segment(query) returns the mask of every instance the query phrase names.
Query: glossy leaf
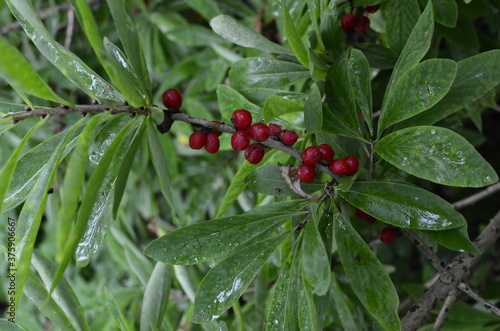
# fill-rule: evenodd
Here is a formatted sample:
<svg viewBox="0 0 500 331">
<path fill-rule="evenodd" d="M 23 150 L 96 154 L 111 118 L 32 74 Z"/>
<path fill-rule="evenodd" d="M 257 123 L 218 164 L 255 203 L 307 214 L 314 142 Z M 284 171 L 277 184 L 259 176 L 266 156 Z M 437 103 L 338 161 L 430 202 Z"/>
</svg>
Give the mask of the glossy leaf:
<svg viewBox="0 0 500 331">
<path fill-rule="evenodd" d="M 295 112 L 303 112 L 304 108 L 303 102 L 290 100 L 289 99 L 277 96 L 270 96 L 266 101 L 262 110 L 262 114 L 266 122 L 269 122 L 282 115 Z"/>
<path fill-rule="evenodd" d="M 458 10 L 457 3 L 453 0 L 432 0 L 433 7 L 434 11 L 435 21 L 438 23 L 451 28 L 455 27 L 457 21 L 458 15 Z"/>
<path fill-rule="evenodd" d="M 39 98 L 48 100 L 59 103 L 65 104 L 71 107 L 71 103 L 61 98 L 47 85 L 20 51 L 9 43 L 5 38 L 0 37 L 0 49 L 2 49 L 2 55 L 0 58 L 0 76 L 4 78 L 10 85 L 15 86 L 16 89 L 35 96 Z"/>
<path fill-rule="evenodd" d="M 290 14 L 284 2 L 280 2 L 283 9 L 284 28 L 288 44 L 297 58 L 297 59 L 304 67 L 309 68 L 309 58 L 307 49 L 295 25 L 295 23 Z"/>
<path fill-rule="evenodd" d="M 165 313 L 169 300 L 169 296 L 171 284 L 171 279 L 172 267 L 169 265 L 161 263 L 157 263 L 149 280 L 144 293 L 144 297 L 142 307 L 140 325 L 140 330 L 145 331 L 152 330 L 151 325 L 154 325 L 158 330 L 161 329 L 162 321 L 165 315 Z"/>
<path fill-rule="evenodd" d="M 371 73 L 368 61 L 362 52 L 356 49 L 352 49 L 349 57 L 347 61 L 348 69 L 348 80 L 354 95 L 355 100 L 361 111 L 368 126 L 371 135 L 373 134 L 372 111 L 372 101 L 371 78 Z"/>
<path fill-rule="evenodd" d="M 356 182 L 350 187 L 349 191 L 339 192 L 349 203 L 376 218 L 385 222 L 401 228 L 411 229 L 432 230 L 436 231 L 457 228 L 466 225 L 466 221 L 461 214 L 456 211 L 448 202 L 436 195 L 426 190 L 416 187 L 402 184 L 385 182 Z"/>
<path fill-rule="evenodd" d="M 224 15 L 219 15 L 210 20 L 210 25 L 215 33 L 216 33 L 225 39 L 240 46 L 254 48 L 271 53 L 288 54 L 293 55 L 292 51 L 270 41 L 263 36 L 257 33 L 253 30 L 242 24 L 230 16 Z"/>
<path fill-rule="evenodd" d="M 397 311 L 399 303 L 398 295 L 390 278 L 386 270 L 367 244 L 360 236 L 348 221 L 337 211 L 334 214 L 334 234 L 338 246 L 338 250 L 344 271 L 353 291 L 370 314 L 383 326 L 385 330 L 400 330 L 400 321 Z"/>
<path fill-rule="evenodd" d="M 401 51 L 408 40 L 413 28 L 417 22 L 420 12 L 419 4 L 417 0 L 408 0 L 403 2 L 397 2 L 391 1 L 385 2 L 384 12 L 387 24 L 387 37 L 390 47 L 399 54 L 405 54 Z"/>
<path fill-rule="evenodd" d="M 304 105 L 304 121 L 305 129 L 310 133 L 316 133 L 320 132 L 323 124 L 323 108 L 322 97 L 319 89 L 317 84 L 313 84 L 310 89 L 308 97 Z"/>
<path fill-rule="evenodd" d="M 481 254 L 477 247 L 470 241 L 466 226 L 458 228 L 444 231 L 425 231 L 423 232 L 433 240 L 442 246 L 455 251 L 466 251 L 471 252 L 477 254 Z"/>
<path fill-rule="evenodd" d="M 310 284 L 305 281 L 303 274 L 301 278 L 300 276 L 298 282 L 297 296 L 298 316 L 298 325 L 300 330 L 319 330 L 318 321 L 318 314 L 315 303 L 313 291 Z"/>
<path fill-rule="evenodd" d="M 381 115 L 378 124 L 378 129 L 379 135 L 389 126 L 416 115 L 430 108 L 440 101 L 448 92 L 454 80 L 457 68 L 455 61 L 444 59 L 432 59 L 423 62 L 415 66 L 407 71 L 399 78 L 387 100 L 384 100 L 384 104 L 381 110 Z"/>
<path fill-rule="evenodd" d="M 431 126 L 418 126 L 399 130 L 382 138 L 376 145 L 375 150 L 382 158 L 396 167 L 412 175 L 444 185 L 464 187 L 481 187 L 489 185 L 499 180 L 495 171 L 483 157 L 460 135 L 448 129 Z"/>
<path fill-rule="evenodd" d="M 291 235 L 293 229 L 282 234 L 255 244 L 227 257 L 208 272 L 202 281 L 197 291 L 194 308 L 193 322 L 202 323 L 210 322 L 216 319 L 234 304 L 248 287 L 269 257 L 284 239 Z"/>
</svg>

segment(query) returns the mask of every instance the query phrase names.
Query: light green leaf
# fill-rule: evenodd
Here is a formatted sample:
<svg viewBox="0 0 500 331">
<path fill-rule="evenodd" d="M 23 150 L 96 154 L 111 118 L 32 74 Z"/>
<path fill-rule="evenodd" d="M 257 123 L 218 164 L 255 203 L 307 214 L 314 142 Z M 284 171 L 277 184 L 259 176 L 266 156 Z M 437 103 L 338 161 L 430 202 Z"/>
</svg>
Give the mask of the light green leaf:
<svg viewBox="0 0 500 331">
<path fill-rule="evenodd" d="M 24 331 L 24 329 L 19 326 L 19 325 L 9 321 L 9 320 L 2 318 L 0 318 L 0 329 L 6 331 Z"/>
<path fill-rule="evenodd" d="M 432 0 L 433 7 L 435 19 L 436 22 L 443 25 L 451 28 L 455 27 L 457 21 L 458 15 L 458 9 L 457 4 L 455 0 Z"/>
<path fill-rule="evenodd" d="M 210 25 L 215 33 L 216 33 L 225 39 L 240 46 L 258 49 L 266 52 L 293 55 L 292 51 L 270 41 L 263 36 L 237 21 L 236 19 L 226 15 L 219 15 L 210 20 Z"/>
<path fill-rule="evenodd" d="M 304 110 L 304 106 L 303 102 L 290 100 L 289 99 L 277 96 L 270 96 L 266 101 L 262 110 L 262 114 L 265 121 L 269 122 L 282 115 L 295 112 L 301 112 Z"/>
<path fill-rule="evenodd" d="M 111 292 L 108 288 L 105 288 L 105 303 L 109 314 L 113 319 L 118 326 L 119 326 L 120 330 L 127 331 L 132 331 L 133 327 L 128 322 L 116 300 Z"/>
<path fill-rule="evenodd" d="M 389 44 L 393 50 L 394 50 L 399 54 L 405 54 L 402 50 L 405 44 L 409 39 L 409 37 L 417 21 L 420 14 L 420 8 L 417 0 L 406 0 L 404 1 L 388 1 L 383 4 L 385 4 L 383 12 L 386 19 L 387 25 L 386 31 Z"/>
<path fill-rule="evenodd" d="M 309 68 L 309 58 L 307 48 L 298 32 L 294 22 L 284 2 L 280 2 L 283 8 L 283 12 L 284 28 L 288 44 L 293 51 L 298 60 L 304 67 Z"/>
<path fill-rule="evenodd" d="M 219 84 L 216 91 L 218 103 L 221 115 L 224 118 L 230 119 L 234 111 L 238 109 L 245 109 L 249 111 L 254 114 L 258 114 L 260 112 L 261 108 L 248 100 L 241 94 L 237 91 L 231 87 L 227 85 Z"/>
<path fill-rule="evenodd" d="M 317 84 L 313 84 L 310 89 L 309 95 L 304 105 L 304 123 L 306 130 L 310 133 L 316 133 L 320 132 L 323 124 L 323 108 L 322 97 L 319 88 Z"/>
<path fill-rule="evenodd" d="M 381 135 L 383 130 L 392 125 L 406 119 L 416 115 L 430 108 L 440 101 L 448 92 L 454 80 L 456 74 L 457 66 L 454 61 L 445 59 L 433 59 L 422 62 L 407 71 L 399 78 L 387 100 L 384 100 L 380 118 L 378 124 L 378 134 Z"/>
<path fill-rule="evenodd" d="M 339 317 L 339 321 L 342 326 L 344 330 L 355 330 L 357 327 L 354 310 L 352 306 L 353 301 L 348 298 L 345 293 L 339 285 L 335 276 L 336 275 L 332 275 L 332 288 L 331 293 L 332 297 L 334 306 Z"/>
<path fill-rule="evenodd" d="M 487 161 L 460 135 L 448 129 L 431 126 L 418 126 L 399 130 L 382 138 L 376 145 L 375 150 L 382 158 L 396 167 L 412 175 L 444 185 L 464 187 L 481 187 L 489 185 L 499 180 L 495 171 Z"/>
<path fill-rule="evenodd" d="M 202 15 L 205 20 L 209 21 L 213 18 L 221 13 L 221 11 L 216 1 L 212 0 L 186 0 L 186 4 L 192 9 Z"/>
<path fill-rule="evenodd" d="M 344 218 L 342 214 L 335 210 L 334 213 L 334 232 L 342 265 L 351 287 L 369 313 L 387 330 L 400 330 L 400 320 L 397 311 L 399 303 L 398 295 L 390 278 L 386 270 L 367 244 L 360 236 L 352 226 L 349 221 Z"/>
<path fill-rule="evenodd" d="M 298 284 L 297 295 L 298 319 L 298 325 L 301 330 L 320 330 L 318 323 L 318 312 L 316 308 L 313 291 L 310 284 L 306 282 L 303 275 L 298 279 L 297 286 Z"/>
<path fill-rule="evenodd" d="M 157 263 L 145 289 L 142 307 L 140 325 L 140 330 L 145 331 L 154 330 L 150 325 L 154 325 L 159 331 L 161 329 L 162 323 L 169 300 L 169 296 L 171 284 L 171 278 L 172 268 L 170 265 L 162 263 Z"/>
<path fill-rule="evenodd" d="M 356 102 L 360 109 L 368 126 L 371 135 L 373 134 L 372 107 L 371 75 L 371 73 L 368 61 L 362 52 L 356 49 L 352 49 L 349 57 L 347 61 L 348 69 L 348 79 L 355 98 Z"/>
<path fill-rule="evenodd" d="M 455 251 L 466 251 L 471 252 L 477 254 L 481 254 L 481 251 L 470 241 L 466 226 L 458 228 L 444 231 L 422 231 L 433 240 L 442 246 Z"/>
<path fill-rule="evenodd" d="M 339 194 L 343 197 L 351 204 L 378 219 L 398 227 L 410 229 L 433 230 L 441 230 L 457 228 L 466 225 L 466 221 L 461 214 L 456 211 L 448 202 L 436 195 L 426 190 L 416 187 L 402 184 L 385 182 L 357 182 L 352 185 L 348 191 L 340 191 Z"/>
<path fill-rule="evenodd" d="M 192 320 L 196 323 L 203 323 L 210 322 L 216 319 L 234 304 L 248 287 L 269 257 L 284 239 L 291 235 L 293 230 L 284 233 L 269 239 L 259 242 L 229 256 L 209 271 L 202 281 L 197 291 L 194 306 L 194 314 Z"/>
</svg>

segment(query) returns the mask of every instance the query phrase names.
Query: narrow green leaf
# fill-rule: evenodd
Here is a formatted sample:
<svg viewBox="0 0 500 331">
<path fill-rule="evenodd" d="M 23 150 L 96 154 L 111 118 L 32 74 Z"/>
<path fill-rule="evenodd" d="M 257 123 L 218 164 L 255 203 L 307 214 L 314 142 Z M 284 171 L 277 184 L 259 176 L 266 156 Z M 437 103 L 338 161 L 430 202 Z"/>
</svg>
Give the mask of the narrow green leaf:
<svg viewBox="0 0 500 331">
<path fill-rule="evenodd" d="M 306 130 L 310 133 L 320 133 L 323 123 L 323 108 L 322 97 L 319 88 L 317 84 L 313 84 L 310 89 L 308 97 L 304 105 L 304 123 Z"/>
<path fill-rule="evenodd" d="M 387 26 L 386 31 L 389 44 L 393 50 L 394 50 L 399 54 L 404 54 L 403 48 L 405 44 L 409 39 L 409 37 L 417 21 L 420 14 L 420 8 L 417 0 L 408 0 L 400 2 L 390 1 L 384 2 L 385 6 L 383 12 L 386 18 Z"/>
<path fill-rule="evenodd" d="M 119 306 L 116 300 L 111 292 L 108 288 L 105 288 L 105 301 L 107 309 L 109 313 L 120 329 L 126 331 L 131 331 L 135 329 L 130 325 Z"/>
<path fill-rule="evenodd" d="M 336 277 L 332 274 L 332 288 L 331 293 L 335 309 L 339 317 L 339 321 L 341 325 L 344 330 L 355 330 L 357 327 L 355 316 L 355 312 L 353 311 L 352 302 L 346 295 L 338 283 Z"/>
<path fill-rule="evenodd" d="M 290 47 L 300 63 L 305 67 L 308 68 L 310 67 L 309 62 L 309 58 L 307 48 L 298 32 L 294 22 L 285 4 L 285 2 L 281 2 L 283 12 L 284 28 L 288 43 Z"/>
<path fill-rule="evenodd" d="M 371 135 L 373 135 L 372 106 L 371 76 L 371 73 L 368 61 L 362 52 L 356 49 L 352 49 L 347 64 L 349 69 L 348 72 L 348 79 L 355 98 L 356 102 L 360 109 L 368 126 Z"/>
<path fill-rule="evenodd" d="M 487 161 L 460 135 L 448 129 L 432 126 L 418 126 L 399 130 L 382 138 L 376 145 L 375 150 L 382 158 L 396 167 L 412 175 L 444 185 L 464 187 L 481 187 L 489 185 L 499 180 L 495 171 Z"/>
<path fill-rule="evenodd" d="M 383 130 L 392 125 L 406 119 L 414 116 L 430 108 L 440 101 L 448 92 L 454 80 L 456 74 L 457 66 L 454 61 L 445 59 L 433 59 L 422 62 L 407 71 L 399 78 L 387 100 L 384 100 L 384 104 L 381 110 L 381 115 L 378 124 L 378 134 L 381 135 Z"/>
<path fill-rule="evenodd" d="M 379 182 L 355 182 L 348 191 L 338 193 L 349 202 L 349 203 L 376 218 L 392 225 L 403 228 L 412 229 L 431 230 L 436 231 L 457 228 L 466 225 L 466 221 L 461 214 L 456 211 L 448 202 L 436 195 L 426 190 L 416 187 L 397 183 Z"/>
<path fill-rule="evenodd" d="M 458 228 L 444 231 L 425 231 L 423 232 L 433 240 L 442 246 L 455 251 L 466 251 L 471 252 L 477 254 L 481 254 L 481 251 L 470 241 L 466 226 Z"/>
<path fill-rule="evenodd" d="M 432 0 L 433 7 L 435 19 L 436 22 L 443 25 L 451 28 L 455 27 L 457 21 L 458 15 L 458 9 L 457 4 L 455 0 Z"/>
<path fill-rule="evenodd" d="M 373 253 L 370 248 L 351 225 L 343 216 L 340 212 L 334 211 L 334 232 L 342 265 L 351 287 L 369 313 L 383 326 L 385 330 L 400 330 L 400 321 L 397 311 L 399 303 L 398 295 L 390 278 L 385 268 Z"/>
<path fill-rule="evenodd" d="M 245 109 L 249 111 L 254 114 L 258 114 L 260 112 L 261 108 L 248 100 L 240 93 L 231 87 L 227 85 L 219 84 L 216 90 L 218 103 L 220 111 L 223 118 L 230 119 L 234 111 L 238 109 Z"/>
<path fill-rule="evenodd" d="M 17 324 L 9 321 L 9 320 L 2 318 L 0 318 L 0 329 L 6 331 L 25 331 Z"/>
<path fill-rule="evenodd" d="M 219 15 L 210 20 L 210 25 L 215 33 L 216 33 L 225 39 L 233 43 L 243 47 L 248 47 L 258 49 L 266 52 L 293 55 L 293 52 L 289 49 L 285 48 L 278 44 L 272 42 L 263 36 L 257 33 L 253 30 L 242 24 L 232 17 L 225 15 Z"/>
<path fill-rule="evenodd" d="M 299 279 L 297 283 L 298 287 L 297 292 L 298 320 L 298 325 L 301 330 L 320 330 L 320 327 L 318 325 L 318 313 L 315 304 L 314 298 L 313 291 L 310 284 L 306 282 L 303 274 Z"/>
<path fill-rule="evenodd" d="M 391 49 L 377 44 L 371 43 L 359 43 L 353 46 L 357 49 L 361 50 L 367 59 L 369 63 L 370 67 L 374 68 L 385 69 L 393 69 L 398 59 L 398 56 L 395 51 Z"/>
<path fill-rule="evenodd" d="M 290 230 L 272 238 L 259 242 L 244 249 L 226 258 L 209 271 L 202 281 L 197 291 L 194 307 L 194 314 L 192 320 L 196 323 L 203 323 L 210 322 L 216 319 L 234 304 L 248 287 L 269 257 L 284 239 L 286 239 L 294 230 Z"/>
<path fill-rule="evenodd" d="M 36 97 L 71 106 L 72 104 L 58 96 L 45 82 L 38 74 L 21 52 L 17 48 L 13 46 L 4 38 L 0 36 L 0 49 L 2 49 L 2 55 L 0 58 L 0 76 L 4 78 L 10 85 L 15 86 L 16 89 L 21 90 Z"/>
<path fill-rule="evenodd" d="M 169 296 L 171 284 L 171 279 L 172 267 L 167 264 L 161 263 L 157 263 L 149 280 L 145 289 L 141 313 L 140 328 L 141 331 L 146 331 L 153 330 L 152 325 L 156 327 L 159 331 L 161 329 L 162 323 L 169 300 Z"/>
<path fill-rule="evenodd" d="M 265 121 L 269 122 L 282 115 L 295 112 L 304 112 L 304 106 L 303 102 L 290 100 L 279 96 L 270 96 L 266 101 L 263 107 L 262 112 Z"/>
<path fill-rule="evenodd" d="M 339 135 L 354 138 L 360 140 L 364 140 L 360 135 L 358 128 L 355 129 L 344 124 L 343 120 L 341 119 L 332 111 L 327 107 L 323 104 L 323 120 L 322 133 L 328 133 L 334 135 Z"/>
<path fill-rule="evenodd" d="M 221 11 L 217 2 L 213 0 L 186 0 L 186 4 L 192 9 L 202 15 L 205 20 L 209 21 L 213 18 L 221 13 Z"/>
</svg>

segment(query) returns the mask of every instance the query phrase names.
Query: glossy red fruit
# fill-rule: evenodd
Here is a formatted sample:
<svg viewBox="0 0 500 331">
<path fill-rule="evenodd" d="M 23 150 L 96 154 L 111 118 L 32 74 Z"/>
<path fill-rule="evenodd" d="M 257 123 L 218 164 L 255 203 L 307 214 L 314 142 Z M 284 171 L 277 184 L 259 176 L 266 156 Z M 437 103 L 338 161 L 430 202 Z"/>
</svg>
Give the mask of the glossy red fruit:
<svg viewBox="0 0 500 331">
<path fill-rule="evenodd" d="M 245 151 L 245 158 L 249 163 L 253 164 L 257 164 L 261 162 L 264 156 L 265 151 L 263 147 L 258 143 L 252 143 Z"/>
<path fill-rule="evenodd" d="M 178 90 L 174 89 L 168 89 L 163 93 L 162 97 L 162 101 L 165 106 L 165 107 L 175 109 L 180 109 L 182 105 L 182 97 Z"/>
<path fill-rule="evenodd" d="M 330 170 L 335 174 L 340 175 L 344 175 L 347 173 L 348 167 L 346 163 L 343 159 L 336 159 L 331 162 L 329 168 L 330 166 Z"/>
<path fill-rule="evenodd" d="M 359 209 L 356 209 L 355 212 L 355 216 L 360 219 L 364 220 L 367 224 L 372 224 L 376 222 L 376 219 L 372 216 Z"/>
<path fill-rule="evenodd" d="M 308 164 L 302 163 L 298 168 L 298 176 L 301 181 L 306 183 L 311 181 L 315 179 L 316 173 L 314 166 Z"/>
<path fill-rule="evenodd" d="M 279 136 L 279 135 L 281 131 L 281 127 L 279 125 L 272 123 L 269 124 L 270 135 L 273 136 Z"/>
<path fill-rule="evenodd" d="M 341 19 L 341 26 L 344 31 L 349 31 L 353 29 L 356 23 L 357 19 L 357 17 L 353 14 L 352 14 L 348 13 L 350 14 L 345 14 Z"/>
<path fill-rule="evenodd" d="M 247 149 L 250 143 L 250 136 L 248 132 L 243 130 L 238 130 L 232 135 L 231 140 L 231 145 L 234 150 L 241 151 Z"/>
<path fill-rule="evenodd" d="M 356 173 L 359 167 L 359 162 L 357 158 L 353 156 L 348 156 L 344 158 L 345 163 L 347 164 L 347 169 L 348 167 L 346 174 L 348 175 L 352 175 Z"/>
<path fill-rule="evenodd" d="M 222 136 L 222 132 L 218 131 L 212 130 L 210 131 L 214 133 L 219 137 L 221 134 Z M 220 124 L 222 124 L 222 122 L 215 120 L 213 121 L 212 122 Z"/>
<path fill-rule="evenodd" d="M 396 237 L 396 229 L 394 228 L 385 227 L 387 228 L 383 228 L 380 233 L 379 238 L 381 242 L 388 244 L 392 243 Z"/>
<path fill-rule="evenodd" d="M 298 139 L 298 135 L 295 131 L 291 130 L 282 130 L 280 134 L 280 138 L 283 144 L 290 146 L 294 144 Z"/>
<path fill-rule="evenodd" d="M 380 7 L 380 4 L 375 5 L 369 6 L 368 6 L 365 8 L 368 13 L 374 13 L 378 11 Z"/>
<path fill-rule="evenodd" d="M 308 146 L 302 153 L 302 158 L 304 163 L 310 165 L 314 165 L 320 162 L 321 160 L 321 153 L 318 147 L 314 146 Z"/>
<path fill-rule="evenodd" d="M 361 34 L 367 34 L 369 30 L 370 22 L 369 18 L 365 16 L 361 16 L 356 22 L 355 26 L 354 27 L 354 31 L 355 31 Z"/>
<path fill-rule="evenodd" d="M 270 135 L 270 130 L 268 126 L 266 124 L 262 123 L 256 123 L 252 125 L 249 127 L 248 132 L 251 138 L 252 139 L 258 142 L 262 142 L 268 139 Z"/>
<path fill-rule="evenodd" d="M 189 140 L 189 144 L 190 148 L 195 149 L 200 149 L 205 146 L 205 145 L 207 141 L 207 135 L 202 131 L 195 131 L 190 135 Z"/>
<path fill-rule="evenodd" d="M 207 135 L 207 140 L 205 146 L 206 151 L 213 154 L 217 152 L 218 152 L 220 146 L 220 142 L 218 137 L 217 134 L 213 133 L 214 132 L 209 132 Z"/>
<path fill-rule="evenodd" d="M 246 110 L 242 109 L 241 109 L 234 111 L 232 115 L 232 120 L 237 129 L 243 130 L 247 130 L 251 125 L 252 123 L 252 116 L 250 112 Z"/>
<path fill-rule="evenodd" d="M 326 161 L 329 163 L 333 161 L 334 155 L 334 151 L 331 146 L 330 146 L 326 144 L 322 144 L 317 147 L 319 148 L 321 155 L 321 159 Z"/>
</svg>

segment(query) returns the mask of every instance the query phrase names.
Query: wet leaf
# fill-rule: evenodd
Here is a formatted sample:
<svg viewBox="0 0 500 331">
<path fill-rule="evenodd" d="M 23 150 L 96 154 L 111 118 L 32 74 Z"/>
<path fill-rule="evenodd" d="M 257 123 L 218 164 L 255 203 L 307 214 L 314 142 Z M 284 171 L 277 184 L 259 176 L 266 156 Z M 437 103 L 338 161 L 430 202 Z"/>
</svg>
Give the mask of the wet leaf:
<svg viewBox="0 0 500 331">
<path fill-rule="evenodd" d="M 347 61 L 348 69 L 348 79 L 355 98 L 356 102 L 360 109 L 368 126 L 371 135 L 373 134 L 372 109 L 371 73 L 368 61 L 362 52 L 356 49 L 352 49 L 349 57 Z"/>
<path fill-rule="evenodd" d="M 460 135 L 448 129 L 432 126 L 416 126 L 394 132 L 382 138 L 376 145 L 375 150 L 382 158 L 396 167 L 414 176 L 445 185 L 463 187 L 481 187 L 489 185 L 499 180 L 495 171 L 487 161 Z"/>
<path fill-rule="evenodd" d="M 140 330 L 145 331 L 152 330 L 151 325 L 154 325 L 159 331 L 161 328 L 163 319 L 165 315 L 166 309 L 169 302 L 169 296 L 171 284 L 171 280 L 172 266 L 162 263 L 157 263 L 150 277 L 145 290 L 142 307 L 140 325 Z"/>
<path fill-rule="evenodd" d="M 315 304 L 314 298 L 313 291 L 310 284 L 306 282 L 303 275 L 299 278 L 297 284 L 298 285 L 297 294 L 298 321 L 299 330 L 319 330 L 318 321 L 318 313 Z"/>
<path fill-rule="evenodd" d="M 289 231 L 274 237 L 252 245 L 228 257 L 219 263 L 206 274 L 197 291 L 195 300 L 193 320 L 196 323 L 203 323 L 210 322 L 216 319 L 234 304 L 248 287 L 269 257 L 284 239 L 291 235 L 293 230 Z"/>
<path fill-rule="evenodd" d="M 339 194 L 346 199 L 349 203 L 376 218 L 380 220 L 398 227 L 409 229 L 431 230 L 436 231 L 461 227 L 466 225 L 466 221 L 461 214 L 456 211 L 448 202 L 436 195 L 426 190 L 416 187 L 398 183 L 380 182 L 355 182 L 348 191 L 343 192 L 339 190 Z"/>
<path fill-rule="evenodd" d="M 409 37 L 417 21 L 420 14 L 420 8 L 417 0 L 407 0 L 403 2 L 396 2 L 390 1 L 385 3 L 386 5 L 383 12 L 387 22 L 387 26 L 386 30 L 388 42 L 392 49 L 401 54 L 405 54 L 403 50 L 405 44 L 409 39 Z"/>
<path fill-rule="evenodd" d="M 369 313 L 387 330 L 400 330 L 400 321 L 397 311 L 399 303 L 398 295 L 390 278 L 385 268 L 373 253 L 370 248 L 346 219 L 337 211 L 334 212 L 334 232 L 342 265 L 348 280 L 353 290 Z"/>
<path fill-rule="evenodd" d="M 423 231 L 428 236 L 434 241 L 442 246 L 455 251 L 466 251 L 471 252 L 477 254 L 481 254 L 477 247 L 470 241 L 466 226 L 458 228 L 442 231 Z"/>
</svg>

